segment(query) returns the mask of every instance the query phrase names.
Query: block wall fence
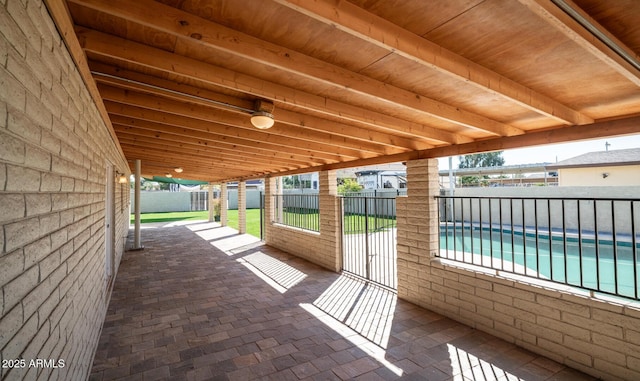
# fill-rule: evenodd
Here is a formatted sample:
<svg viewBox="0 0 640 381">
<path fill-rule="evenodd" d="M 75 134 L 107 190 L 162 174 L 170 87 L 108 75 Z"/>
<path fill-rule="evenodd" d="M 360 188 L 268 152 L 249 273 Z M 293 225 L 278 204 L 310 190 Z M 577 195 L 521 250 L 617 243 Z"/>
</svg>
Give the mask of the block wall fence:
<svg viewBox="0 0 640 381">
<path fill-rule="evenodd" d="M 47 359 L 64 360 L 64 366 L 56 369 L 31 367 L 9 369 L 0 367 L 0 379 L 23 380 L 80 380 L 88 378 L 110 296 L 110 280 L 106 271 L 105 221 L 107 180 L 114 185 L 114 274 L 122 254 L 128 229 L 129 187 L 115 184 L 115 177 L 106 178 L 108 165 L 121 173 L 129 173 L 128 165 L 113 140 L 97 109 L 44 4 L 38 0 L 0 0 L 0 359 Z"/>
</svg>

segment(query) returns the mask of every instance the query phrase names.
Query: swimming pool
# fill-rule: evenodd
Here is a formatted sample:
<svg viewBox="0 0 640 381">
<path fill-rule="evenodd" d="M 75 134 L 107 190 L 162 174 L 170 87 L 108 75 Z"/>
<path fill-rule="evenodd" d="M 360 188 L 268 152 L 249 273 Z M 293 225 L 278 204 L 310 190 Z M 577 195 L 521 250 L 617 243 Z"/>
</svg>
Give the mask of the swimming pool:
<svg viewBox="0 0 640 381">
<path fill-rule="evenodd" d="M 639 239 L 621 235 L 614 240 L 612 235 L 587 233 L 547 231 L 537 232 L 533 229 L 522 228 L 504 229 L 492 227 L 465 227 L 440 224 L 440 256 L 446 258 L 490 268 L 529 276 L 638 300 L 640 293 L 640 260 L 638 256 L 640 249 Z"/>
</svg>

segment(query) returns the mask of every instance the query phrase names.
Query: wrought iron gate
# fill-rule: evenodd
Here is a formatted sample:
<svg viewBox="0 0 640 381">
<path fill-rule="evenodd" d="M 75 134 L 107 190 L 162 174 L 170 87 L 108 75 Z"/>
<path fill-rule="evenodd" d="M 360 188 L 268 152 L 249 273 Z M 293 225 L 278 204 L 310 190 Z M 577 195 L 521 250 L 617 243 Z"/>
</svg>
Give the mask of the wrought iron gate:
<svg viewBox="0 0 640 381">
<path fill-rule="evenodd" d="M 396 198 L 356 197 L 343 197 L 342 202 L 342 270 L 390 288 L 397 289 L 396 232 Z"/>
</svg>

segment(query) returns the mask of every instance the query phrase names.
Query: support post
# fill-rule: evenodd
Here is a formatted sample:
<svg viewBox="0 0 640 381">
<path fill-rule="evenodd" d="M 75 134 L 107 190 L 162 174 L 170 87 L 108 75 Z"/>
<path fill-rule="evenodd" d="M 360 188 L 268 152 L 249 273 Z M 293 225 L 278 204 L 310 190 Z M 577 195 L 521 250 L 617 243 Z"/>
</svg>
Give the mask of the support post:
<svg viewBox="0 0 640 381">
<path fill-rule="evenodd" d="M 144 248 L 141 244 L 141 207 L 140 203 L 141 185 L 141 160 L 136 158 L 135 163 L 135 188 L 134 192 L 135 216 L 134 241 L 134 245 L 133 249 L 138 250 Z"/>
<path fill-rule="evenodd" d="M 227 226 L 228 222 L 227 214 L 228 206 L 228 202 L 227 183 L 222 183 L 221 185 L 220 202 L 220 222 L 221 226 Z"/>
<path fill-rule="evenodd" d="M 214 197 L 213 192 L 214 188 L 212 183 L 209 183 L 207 188 L 208 190 L 208 215 L 209 217 L 208 221 L 213 223 L 214 219 L 214 205 L 213 207 L 214 201 L 213 203 Z"/>
<path fill-rule="evenodd" d="M 342 265 L 341 244 L 341 228 L 338 202 L 337 183 L 337 178 L 335 169 L 328 171 L 323 171 L 319 172 L 319 199 L 320 221 L 320 235 L 323 241 L 323 252 L 326 253 L 323 261 L 325 267 L 337 272 L 341 269 Z"/>
<path fill-rule="evenodd" d="M 274 194 L 282 195 L 284 194 L 283 185 L 283 177 L 279 176 L 276 180 L 276 189 Z M 277 211 L 278 215 L 277 216 L 276 221 L 283 221 L 283 217 L 284 209 L 283 207 L 279 207 Z M 283 198 L 280 198 L 282 203 L 283 202 Z"/>
<path fill-rule="evenodd" d="M 274 197 L 277 193 L 277 178 L 267 177 L 264 182 L 265 186 L 264 207 L 264 215 L 265 221 L 264 226 L 265 228 L 263 240 L 267 243 L 270 243 L 272 231 L 271 227 L 274 220 L 275 214 L 275 202 Z"/>
<path fill-rule="evenodd" d="M 432 273 L 431 261 L 438 251 L 439 220 L 437 210 L 437 200 L 435 196 L 439 195 L 438 172 L 438 162 L 435 158 L 407 161 L 407 197 L 398 197 L 396 205 L 397 215 L 397 229 L 398 297 L 426 308 L 441 304 L 439 293 L 431 291 L 440 286 L 441 278 L 436 279 Z"/>
<path fill-rule="evenodd" d="M 238 184 L 238 230 L 241 235 L 246 233 L 246 181 L 239 181 Z"/>
</svg>

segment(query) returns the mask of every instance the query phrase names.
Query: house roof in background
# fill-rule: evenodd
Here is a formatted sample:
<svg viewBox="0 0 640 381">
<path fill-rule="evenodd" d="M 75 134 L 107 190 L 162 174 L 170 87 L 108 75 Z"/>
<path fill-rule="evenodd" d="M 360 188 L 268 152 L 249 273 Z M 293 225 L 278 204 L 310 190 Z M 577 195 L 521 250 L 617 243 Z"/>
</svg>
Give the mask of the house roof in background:
<svg viewBox="0 0 640 381">
<path fill-rule="evenodd" d="M 546 166 L 548 168 L 567 168 L 590 167 L 612 166 L 635 165 L 640 165 L 640 148 L 633 148 L 631 149 L 615 150 L 591 152 L 587 153 Z"/>
</svg>

